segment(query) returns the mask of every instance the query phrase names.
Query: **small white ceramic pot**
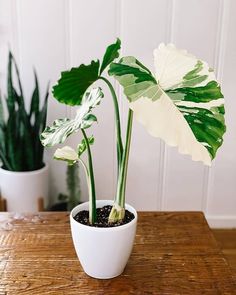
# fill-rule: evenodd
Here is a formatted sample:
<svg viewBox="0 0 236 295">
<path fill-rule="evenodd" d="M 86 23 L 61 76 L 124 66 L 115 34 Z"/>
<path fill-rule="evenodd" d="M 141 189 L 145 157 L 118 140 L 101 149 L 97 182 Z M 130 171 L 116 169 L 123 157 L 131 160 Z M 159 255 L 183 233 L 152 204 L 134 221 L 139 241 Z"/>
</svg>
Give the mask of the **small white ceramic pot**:
<svg viewBox="0 0 236 295">
<path fill-rule="evenodd" d="M 7 211 L 22 212 L 38 212 L 38 198 L 44 198 L 44 204 L 46 205 L 48 197 L 48 167 L 47 163 L 44 167 L 38 170 L 22 172 L 18 172 L 10 171 L 0 168 L 0 188 L 1 196 L 6 199 L 7 203 Z"/>
<path fill-rule="evenodd" d="M 137 218 L 137 212 L 133 207 L 127 204 L 124 207 L 134 214 L 135 218 L 129 223 L 117 227 L 103 228 L 92 227 L 84 225 L 75 221 L 73 217 L 80 211 L 89 209 L 89 202 L 86 202 L 75 207 L 71 212 L 70 217 L 70 221 L 73 241 L 76 252 L 85 273 L 92 277 L 100 279 L 107 279 L 115 277 L 122 273 L 126 265 L 132 250 L 134 240 L 136 232 Z M 108 200 L 97 200 L 97 208 L 100 208 L 106 205 L 112 205 L 114 201 Z"/>
</svg>

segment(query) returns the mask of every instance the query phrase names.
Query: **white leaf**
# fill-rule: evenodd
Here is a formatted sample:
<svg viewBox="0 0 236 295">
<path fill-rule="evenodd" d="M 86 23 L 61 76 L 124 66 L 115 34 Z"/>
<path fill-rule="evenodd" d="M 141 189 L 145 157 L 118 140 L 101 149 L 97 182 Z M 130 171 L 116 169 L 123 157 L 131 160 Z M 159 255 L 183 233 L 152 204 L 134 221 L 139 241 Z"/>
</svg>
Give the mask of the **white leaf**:
<svg viewBox="0 0 236 295">
<path fill-rule="evenodd" d="M 161 138 L 170 146 L 177 146 L 180 153 L 185 154 L 191 154 L 193 161 L 203 161 L 207 165 L 211 165 L 211 159 L 210 155 L 205 147 L 201 143 L 197 141 L 191 129 L 181 113 L 175 106 L 167 95 L 163 91 L 163 93 L 160 99 L 155 101 L 154 102 L 147 98 L 143 97 L 136 101 L 130 104 L 130 108 L 134 111 L 134 116 L 141 124 L 145 126 L 150 135 Z"/>
<path fill-rule="evenodd" d="M 55 151 L 54 156 L 55 159 L 60 160 L 66 161 L 71 164 L 75 162 L 79 159 L 78 156 L 78 155 L 74 149 L 68 146 L 64 146 L 63 148 L 59 148 Z"/>
</svg>

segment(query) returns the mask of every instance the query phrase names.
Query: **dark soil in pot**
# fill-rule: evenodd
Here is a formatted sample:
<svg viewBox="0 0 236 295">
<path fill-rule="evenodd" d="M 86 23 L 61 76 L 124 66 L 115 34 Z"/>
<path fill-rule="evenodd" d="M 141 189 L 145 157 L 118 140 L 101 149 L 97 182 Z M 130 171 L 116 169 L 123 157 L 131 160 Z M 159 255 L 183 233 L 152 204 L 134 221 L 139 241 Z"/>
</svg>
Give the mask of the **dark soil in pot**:
<svg viewBox="0 0 236 295">
<path fill-rule="evenodd" d="M 125 210 L 125 218 L 121 221 L 114 223 L 109 223 L 108 220 L 109 215 L 112 208 L 112 206 L 108 205 L 101 208 L 98 208 L 96 209 L 97 213 L 97 222 L 94 224 L 93 225 L 89 224 L 89 212 L 88 210 L 84 210 L 77 213 L 74 217 L 75 220 L 80 223 L 85 225 L 97 227 L 115 227 L 120 226 L 126 224 L 130 222 L 135 218 L 134 214 L 127 210 Z"/>
</svg>

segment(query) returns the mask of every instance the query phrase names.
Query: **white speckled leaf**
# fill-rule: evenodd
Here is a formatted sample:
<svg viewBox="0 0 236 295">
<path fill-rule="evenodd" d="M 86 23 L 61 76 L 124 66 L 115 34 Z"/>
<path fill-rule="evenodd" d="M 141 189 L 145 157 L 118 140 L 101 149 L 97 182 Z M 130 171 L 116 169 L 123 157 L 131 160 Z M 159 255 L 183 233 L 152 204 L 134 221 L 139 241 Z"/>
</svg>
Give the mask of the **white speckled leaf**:
<svg viewBox="0 0 236 295">
<path fill-rule="evenodd" d="M 66 118 L 62 119 L 58 119 L 54 121 L 52 127 L 46 127 L 44 131 L 41 135 L 41 141 L 44 146 L 53 146 L 60 143 L 63 143 L 69 135 L 73 133 L 78 131 L 79 129 L 83 129 L 87 128 L 91 126 L 93 122 L 97 120 L 95 116 L 91 114 L 91 110 L 100 103 L 103 94 L 100 88 L 97 88 L 90 91 L 86 92 L 83 98 L 82 102 L 77 111 L 76 117 L 73 119 L 68 119 Z"/>
</svg>

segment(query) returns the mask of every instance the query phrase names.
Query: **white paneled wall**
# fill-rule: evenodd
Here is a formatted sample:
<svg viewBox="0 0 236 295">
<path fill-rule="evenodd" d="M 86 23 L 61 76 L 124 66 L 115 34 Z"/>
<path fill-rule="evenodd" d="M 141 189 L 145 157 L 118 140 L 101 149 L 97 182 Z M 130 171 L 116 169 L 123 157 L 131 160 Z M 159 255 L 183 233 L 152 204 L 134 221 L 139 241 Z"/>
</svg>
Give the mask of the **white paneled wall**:
<svg viewBox="0 0 236 295">
<path fill-rule="evenodd" d="M 134 123 L 127 187 L 127 201 L 132 204 L 139 210 L 201 210 L 205 212 L 210 224 L 217 227 L 236 226 L 236 102 L 234 93 L 236 60 L 236 1 L 232 0 L 64 0 L 0 0 L 0 88 L 5 92 L 7 52 L 10 47 L 19 63 L 25 93 L 28 99 L 32 91 L 33 83 L 32 71 L 33 65 L 38 71 L 42 95 L 49 79 L 52 86 L 60 75 L 60 71 L 101 57 L 107 45 L 113 42 L 118 35 L 122 39 L 122 55 L 134 55 L 153 70 L 153 60 L 152 51 L 162 41 L 175 43 L 178 47 L 186 49 L 208 62 L 215 69 L 226 99 L 226 109 L 227 131 L 224 144 L 211 168 L 206 168 L 200 163 L 192 162 L 188 156 L 179 155 L 176 149 L 165 146 L 163 142 L 150 137 L 140 124 Z M 96 113 L 99 123 L 90 131 L 97 139 L 93 149 L 97 191 L 98 198 L 113 198 L 115 192 L 116 174 L 116 161 L 113 104 L 105 85 L 101 84 L 104 88 L 105 98 Z M 55 200 L 57 193 L 65 191 L 65 164 L 50 160 L 54 150 L 47 150 L 46 157 L 51 166 L 51 195 Z M 51 97 L 49 103 L 48 121 L 50 125 L 55 118 L 73 115 L 74 109 L 61 105 Z M 124 132 L 127 112 L 127 106 L 119 86 L 115 84 L 119 97 Z M 82 174 L 83 201 L 88 198 L 84 178 Z M 68 140 L 74 147 L 80 139 L 77 135 Z"/>
<path fill-rule="evenodd" d="M 174 43 L 181 48 L 186 48 L 197 55 L 204 60 L 208 61 L 210 65 L 214 66 L 215 46 L 216 42 L 218 14 L 219 14 L 219 0 L 209 0 L 205 1 L 193 0 L 172 1 L 172 22 L 170 32 L 170 41 Z M 184 157 L 178 153 L 176 148 L 166 147 L 165 152 L 165 175 L 163 187 L 163 199 L 162 208 L 165 210 L 204 210 L 205 186 L 205 179 L 208 175 L 204 172 L 208 169 L 200 163 L 190 161 L 188 156 Z"/>
</svg>

